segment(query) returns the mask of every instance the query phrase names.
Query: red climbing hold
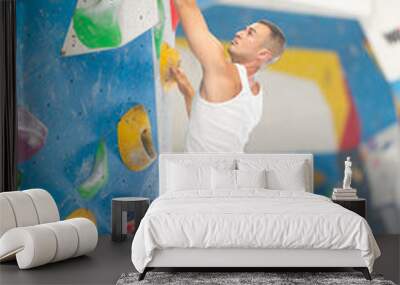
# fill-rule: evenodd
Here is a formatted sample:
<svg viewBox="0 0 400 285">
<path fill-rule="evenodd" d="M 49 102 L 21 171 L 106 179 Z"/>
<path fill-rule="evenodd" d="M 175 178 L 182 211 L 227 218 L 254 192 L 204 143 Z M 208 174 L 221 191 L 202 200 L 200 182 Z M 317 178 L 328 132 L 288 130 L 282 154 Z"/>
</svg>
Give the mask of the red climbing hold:
<svg viewBox="0 0 400 285">
<path fill-rule="evenodd" d="M 177 27 L 179 21 L 179 17 L 176 9 L 174 4 L 174 0 L 170 0 L 171 17 L 171 22 L 173 31 L 176 31 L 176 27 Z"/>
</svg>

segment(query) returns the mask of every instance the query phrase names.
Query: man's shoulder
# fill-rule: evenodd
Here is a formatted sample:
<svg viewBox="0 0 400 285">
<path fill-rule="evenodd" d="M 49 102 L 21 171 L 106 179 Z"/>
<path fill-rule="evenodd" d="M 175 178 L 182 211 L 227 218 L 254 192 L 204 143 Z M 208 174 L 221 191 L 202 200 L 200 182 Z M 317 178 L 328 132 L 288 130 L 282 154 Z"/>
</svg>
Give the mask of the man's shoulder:
<svg viewBox="0 0 400 285">
<path fill-rule="evenodd" d="M 227 84 L 230 85 L 236 85 L 241 82 L 240 78 L 240 74 L 238 69 L 233 62 L 226 62 L 225 63 L 210 69 L 204 69 L 203 72 L 203 76 L 205 81 L 210 82 L 214 82 L 214 84 L 226 86 Z"/>
<path fill-rule="evenodd" d="M 239 74 L 238 69 L 235 65 L 235 64 L 227 60 L 223 60 L 225 61 L 216 62 L 211 66 L 202 66 L 203 68 L 203 72 L 206 74 L 210 74 L 213 76 L 225 78 L 229 79 L 233 79 L 236 74 Z"/>
<path fill-rule="evenodd" d="M 207 96 L 211 101 L 222 102 L 231 99 L 240 93 L 242 89 L 242 85 L 240 75 L 238 70 L 234 63 L 228 62 L 223 70 L 215 71 L 209 71 L 204 72 L 203 77 L 203 84 L 208 93 Z"/>
</svg>

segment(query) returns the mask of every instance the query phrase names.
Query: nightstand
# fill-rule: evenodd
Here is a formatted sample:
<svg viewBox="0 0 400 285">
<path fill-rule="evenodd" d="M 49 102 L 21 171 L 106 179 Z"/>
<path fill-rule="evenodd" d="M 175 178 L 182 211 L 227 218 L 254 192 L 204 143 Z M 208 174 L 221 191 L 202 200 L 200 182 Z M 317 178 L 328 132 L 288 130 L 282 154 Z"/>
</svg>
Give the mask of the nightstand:
<svg viewBox="0 0 400 285">
<path fill-rule="evenodd" d="M 366 218 L 366 199 L 360 198 L 356 199 L 350 200 L 336 200 L 332 199 L 333 202 L 338 204 L 345 208 L 354 212 L 361 216 L 361 217 Z"/>
<path fill-rule="evenodd" d="M 150 202 L 149 198 L 139 197 L 120 197 L 116 198 L 113 198 L 111 202 L 112 211 L 112 241 L 122 241 L 127 239 L 129 240 L 133 239 L 137 229 L 149 206 Z"/>
</svg>

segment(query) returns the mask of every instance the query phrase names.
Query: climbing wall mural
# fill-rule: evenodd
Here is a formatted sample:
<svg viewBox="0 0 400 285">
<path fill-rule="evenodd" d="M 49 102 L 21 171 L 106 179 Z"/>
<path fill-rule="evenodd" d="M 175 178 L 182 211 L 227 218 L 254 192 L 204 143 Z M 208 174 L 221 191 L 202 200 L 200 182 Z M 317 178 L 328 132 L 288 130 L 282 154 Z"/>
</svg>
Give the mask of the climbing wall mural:
<svg viewBox="0 0 400 285">
<path fill-rule="evenodd" d="M 144 196 L 153 199 L 158 195 L 158 178 L 157 157 L 160 152 L 181 152 L 188 122 L 184 100 L 172 79 L 170 68 L 181 66 L 196 90 L 200 84 L 201 69 L 185 42 L 173 0 L 117 0 L 37 1 L 23 0 L 17 2 L 17 28 L 18 160 L 18 182 L 20 189 L 39 187 L 48 190 L 56 200 L 63 218 L 83 216 L 94 221 L 102 234 L 110 231 L 110 202 L 112 197 L 125 196 Z M 351 155 L 353 162 L 353 184 L 358 190 L 359 195 L 368 199 L 368 219 L 375 232 L 400 233 L 400 227 L 396 219 L 400 214 L 400 142 L 398 116 L 400 112 L 400 81 L 387 83 L 381 71 L 375 56 L 358 22 L 354 20 L 272 10 L 248 1 L 239 5 L 220 4 L 212 0 L 198 0 L 210 29 L 226 46 L 236 32 L 256 20 L 267 18 L 282 27 L 288 39 L 288 49 L 280 61 L 260 71 L 257 78 L 266 89 L 262 120 L 251 136 L 245 152 L 311 152 L 315 154 L 315 192 L 329 197 L 333 187 L 340 186 L 345 157 Z"/>
<path fill-rule="evenodd" d="M 111 198 L 125 196 L 143 196 L 152 199 L 158 195 L 158 170 L 157 166 L 158 144 L 155 91 L 155 69 L 153 59 L 154 49 L 152 27 L 158 23 L 157 1 L 96 0 L 78 1 L 37 1 L 23 0 L 17 2 L 17 42 L 18 156 L 19 189 L 40 188 L 48 190 L 57 202 L 62 218 L 87 217 L 96 223 L 100 233 L 110 232 Z"/>
<path fill-rule="evenodd" d="M 258 73 L 257 78 L 265 87 L 263 114 L 261 121 L 255 129 L 246 147 L 244 152 L 312 152 L 315 156 L 315 193 L 330 196 L 333 188 L 340 186 L 343 176 L 343 162 L 349 154 L 353 161 L 353 186 L 358 189 L 359 196 L 368 198 L 368 218 L 375 232 L 400 233 L 400 225 L 395 217 L 400 217 L 400 185 L 398 180 L 400 168 L 400 145 L 399 128 L 394 97 L 394 88 L 385 79 L 370 50 L 360 25 L 356 20 L 276 11 L 260 7 L 254 8 L 250 1 L 237 6 L 222 4 L 208 5 L 203 11 L 210 29 L 226 46 L 237 31 L 260 19 L 266 18 L 278 24 L 286 34 L 288 41 L 288 47 L 281 60 Z M 180 152 L 184 150 L 184 139 L 188 120 L 183 99 L 175 87 L 169 95 L 171 114 L 171 147 L 173 151 Z M 181 57 L 181 65 L 187 74 L 195 89 L 199 86 L 202 72 L 197 60 L 193 57 L 184 38 L 182 29 L 178 27 L 176 48 Z"/>
</svg>

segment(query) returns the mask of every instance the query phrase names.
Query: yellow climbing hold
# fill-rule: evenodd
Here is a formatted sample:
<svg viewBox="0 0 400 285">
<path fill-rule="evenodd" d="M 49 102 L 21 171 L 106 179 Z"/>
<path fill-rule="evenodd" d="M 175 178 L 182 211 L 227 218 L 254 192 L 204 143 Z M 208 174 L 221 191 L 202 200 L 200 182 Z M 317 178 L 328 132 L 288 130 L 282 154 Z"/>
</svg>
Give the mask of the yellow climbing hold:
<svg viewBox="0 0 400 285">
<path fill-rule="evenodd" d="M 324 174 L 323 173 L 319 171 L 315 171 L 314 176 L 314 185 L 315 187 L 319 187 L 323 185 L 322 184 L 326 182 L 326 178 Z"/>
<path fill-rule="evenodd" d="M 180 65 L 180 59 L 181 61 L 180 55 L 177 50 L 171 47 L 165 42 L 163 42 L 161 46 L 160 56 L 160 60 L 159 64 L 160 68 L 160 75 L 161 83 L 165 91 L 167 91 L 174 85 L 175 81 L 172 79 L 170 69 L 172 67 L 179 67 Z"/>
<path fill-rule="evenodd" d="M 157 157 L 156 151 L 153 145 L 151 127 L 150 121 L 147 113 L 143 105 L 137 105 L 129 110 L 128 112 L 123 115 L 118 124 L 117 130 L 118 134 L 118 146 L 121 158 L 124 164 L 132 171 L 141 171 L 148 167 Z"/>
<path fill-rule="evenodd" d="M 66 219 L 69 219 L 81 217 L 86 218 L 90 220 L 95 224 L 96 224 L 96 218 L 94 214 L 88 209 L 83 208 L 79 208 L 75 210 L 66 217 Z"/>
</svg>

